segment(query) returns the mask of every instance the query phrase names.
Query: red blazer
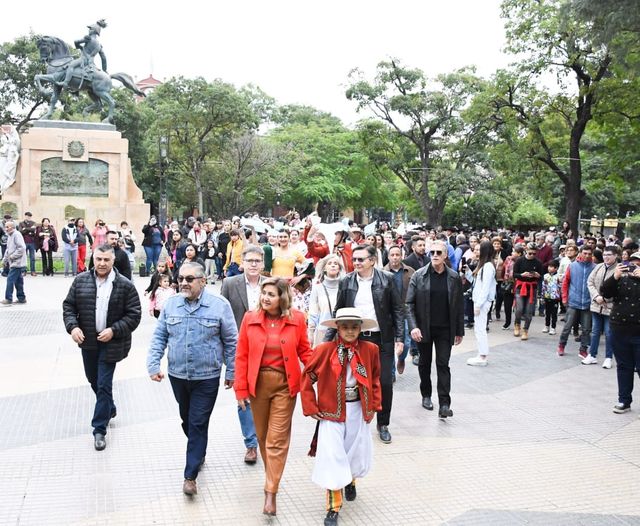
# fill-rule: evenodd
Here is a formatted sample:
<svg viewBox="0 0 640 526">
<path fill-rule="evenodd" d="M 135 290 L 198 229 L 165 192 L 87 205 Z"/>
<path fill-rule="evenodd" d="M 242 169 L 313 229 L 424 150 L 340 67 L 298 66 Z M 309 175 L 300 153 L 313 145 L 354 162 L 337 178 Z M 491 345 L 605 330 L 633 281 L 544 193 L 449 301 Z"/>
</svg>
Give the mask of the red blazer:
<svg viewBox="0 0 640 526">
<path fill-rule="evenodd" d="M 265 311 L 249 311 L 244 316 L 240 327 L 236 351 L 234 388 L 237 400 L 255 396 L 258 374 L 267 339 Z M 286 318 L 281 330 L 281 343 L 290 395 L 294 398 L 300 390 L 301 368 L 299 364 L 299 359 L 305 365 L 312 353 L 307 336 L 307 330 L 305 318 L 303 312 L 291 309 L 292 318 Z"/>
<path fill-rule="evenodd" d="M 346 369 L 341 366 L 336 352 L 337 342 L 333 341 L 319 344 L 314 350 L 303 372 L 301 388 L 301 398 L 304 415 L 308 416 L 319 412 L 323 413 L 323 417 L 328 420 L 344 422 L 346 418 L 345 386 L 346 380 Z M 358 340 L 354 349 L 354 355 L 351 361 L 350 366 L 358 384 L 364 419 L 369 423 L 377 411 L 381 410 L 380 362 L 378 346 L 370 342 Z M 317 377 L 317 398 L 314 390 L 312 376 Z"/>
</svg>

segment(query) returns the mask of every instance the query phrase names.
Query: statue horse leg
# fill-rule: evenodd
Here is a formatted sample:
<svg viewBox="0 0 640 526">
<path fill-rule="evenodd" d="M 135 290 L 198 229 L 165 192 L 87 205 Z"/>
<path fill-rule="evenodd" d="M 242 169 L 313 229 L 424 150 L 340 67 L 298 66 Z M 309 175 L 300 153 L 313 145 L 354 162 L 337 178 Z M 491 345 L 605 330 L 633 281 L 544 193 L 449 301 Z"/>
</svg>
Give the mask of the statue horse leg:
<svg viewBox="0 0 640 526">
<path fill-rule="evenodd" d="M 90 113 L 96 111 L 100 111 L 102 107 L 102 104 L 100 99 L 92 90 L 88 90 L 87 93 L 91 100 L 92 100 L 92 104 L 87 105 L 83 110 L 83 117 L 85 117 Z"/>
<path fill-rule="evenodd" d="M 34 76 L 34 81 L 40 93 L 44 96 L 48 98 L 50 97 L 50 101 L 48 111 L 40 118 L 46 120 L 51 118 L 61 93 L 61 88 L 55 84 L 57 76 L 56 74 L 39 74 Z M 52 84 L 53 88 L 52 90 L 46 90 L 42 84 L 43 82 Z"/>
<path fill-rule="evenodd" d="M 97 71 L 89 87 L 87 88 L 89 93 L 93 93 L 93 96 L 98 99 L 101 107 L 105 103 L 108 107 L 108 113 L 106 118 L 101 122 L 108 123 L 113 123 L 113 117 L 115 106 L 115 102 L 110 93 L 113 85 L 110 77 L 102 71 Z"/>
</svg>

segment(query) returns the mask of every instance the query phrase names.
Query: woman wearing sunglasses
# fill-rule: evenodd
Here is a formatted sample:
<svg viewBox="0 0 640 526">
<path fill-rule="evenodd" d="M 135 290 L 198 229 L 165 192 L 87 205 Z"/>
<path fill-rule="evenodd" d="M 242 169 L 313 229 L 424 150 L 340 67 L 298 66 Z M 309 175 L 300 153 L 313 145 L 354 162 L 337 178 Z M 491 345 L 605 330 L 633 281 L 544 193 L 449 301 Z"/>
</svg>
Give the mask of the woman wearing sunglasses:
<svg viewBox="0 0 640 526">
<path fill-rule="evenodd" d="M 437 376 L 437 389 L 439 401 L 439 417 L 443 419 L 452 416 L 450 390 L 451 377 L 449 363 L 452 346 L 460 344 L 464 335 L 464 314 L 462 282 L 458 273 L 446 265 L 447 255 L 447 246 L 443 241 L 437 240 L 432 243 L 430 251 L 430 263 L 414 273 L 409 283 L 406 299 L 408 325 L 412 339 L 417 342 L 420 355 L 418 366 L 423 407 L 428 410 L 433 410 L 432 393 L 432 384 L 430 376 L 434 345 Z"/>
</svg>

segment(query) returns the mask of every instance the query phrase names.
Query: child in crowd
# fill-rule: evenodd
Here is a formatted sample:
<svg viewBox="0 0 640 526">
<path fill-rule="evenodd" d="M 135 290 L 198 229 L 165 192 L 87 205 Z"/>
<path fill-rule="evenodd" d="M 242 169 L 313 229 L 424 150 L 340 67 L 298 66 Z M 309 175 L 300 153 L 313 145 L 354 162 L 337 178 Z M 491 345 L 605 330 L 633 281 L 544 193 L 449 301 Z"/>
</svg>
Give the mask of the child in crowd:
<svg viewBox="0 0 640 526">
<path fill-rule="evenodd" d="M 544 276 L 542 286 L 542 294 L 545 305 L 545 326 L 542 332 L 552 335 L 556 335 L 556 328 L 558 308 L 561 298 L 561 280 L 557 273 L 559 265 L 558 260 L 553 260 L 548 265 L 548 272 Z"/>
<path fill-rule="evenodd" d="M 176 294 L 175 290 L 171 287 L 171 278 L 167 275 L 162 275 L 158 280 L 155 287 L 151 290 L 149 305 L 149 313 L 156 318 L 158 318 L 167 299 Z"/>
<path fill-rule="evenodd" d="M 149 285 L 145 290 L 145 296 L 151 293 L 155 289 L 159 286 L 159 281 L 161 276 L 167 276 L 171 281 L 172 275 L 168 267 L 166 262 L 158 261 L 157 268 L 151 276 Z"/>
<path fill-rule="evenodd" d="M 343 493 L 348 502 L 356 499 L 355 479 L 365 476 L 370 469 L 372 461 L 372 441 L 369 425 L 373 417 L 381 408 L 380 364 L 378 347 L 370 342 L 357 340 L 361 330 L 368 330 L 377 325 L 375 321 L 363 318 L 357 308 L 342 308 L 337 311 L 335 318 L 324 321 L 322 325 L 337 329 L 337 341 L 321 343 L 316 347 L 304 370 L 301 382 L 301 397 L 304 415 L 317 419 L 318 423 L 309 456 L 317 456 L 311 480 L 327 490 L 327 514 L 324 521 L 325 526 L 337 526 L 338 514 L 342 506 Z M 317 397 L 313 384 L 317 381 Z"/>
<path fill-rule="evenodd" d="M 216 279 L 216 269 L 215 264 L 216 252 L 216 248 L 212 239 L 208 239 L 206 248 L 202 251 L 202 257 L 204 257 L 205 269 L 205 275 L 207 282 L 211 284 L 215 283 Z"/>
</svg>

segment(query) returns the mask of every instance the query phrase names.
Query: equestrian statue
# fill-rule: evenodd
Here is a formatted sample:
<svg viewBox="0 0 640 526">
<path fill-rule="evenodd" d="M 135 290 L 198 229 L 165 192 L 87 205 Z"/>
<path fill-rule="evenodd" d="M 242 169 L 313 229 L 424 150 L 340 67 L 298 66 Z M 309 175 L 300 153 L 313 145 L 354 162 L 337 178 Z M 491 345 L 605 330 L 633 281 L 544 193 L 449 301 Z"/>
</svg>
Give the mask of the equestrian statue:
<svg viewBox="0 0 640 526">
<path fill-rule="evenodd" d="M 41 59 L 47 66 L 47 74 L 37 74 L 34 79 L 37 88 L 45 97 L 50 98 L 49 110 L 40 119 L 50 119 L 63 89 L 73 92 L 86 91 L 93 103 L 83 109 L 84 116 L 93 111 L 101 111 L 103 104 L 108 105 L 108 116 L 102 121 L 112 123 L 115 103 L 110 94 L 113 86 L 112 79 L 118 80 L 128 89 L 140 96 L 146 96 L 143 92 L 139 90 L 130 76 L 124 73 L 108 74 L 106 56 L 98 39 L 102 28 L 106 27 L 105 19 L 101 19 L 94 24 L 87 26 L 89 30 L 88 34 L 81 39 L 74 41 L 76 49 L 80 49 L 80 56 L 76 58 L 71 53 L 68 45 L 62 40 L 56 37 L 44 36 L 38 39 L 37 44 Z M 97 54 L 101 57 L 102 70 L 96 67 L 94 61 Z M 43 83 L 50 83 L 53 87 L 50 91 L 43 87 Z"/>
</svg>

